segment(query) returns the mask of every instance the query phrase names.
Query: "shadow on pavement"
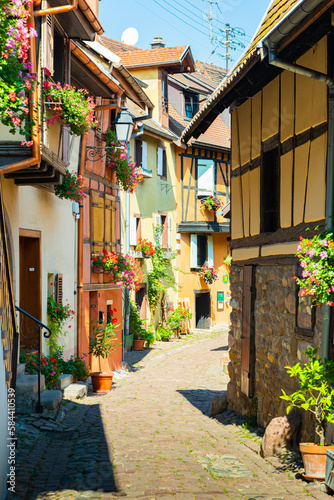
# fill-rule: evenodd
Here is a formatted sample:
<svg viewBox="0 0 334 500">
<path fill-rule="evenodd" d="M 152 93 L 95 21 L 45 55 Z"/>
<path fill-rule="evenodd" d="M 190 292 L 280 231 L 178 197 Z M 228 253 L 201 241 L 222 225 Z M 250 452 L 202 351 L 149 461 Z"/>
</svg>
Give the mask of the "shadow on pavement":
<svg viewBox="0 0 334 500">
<path fill-rule="evenodd" d="M 16 450 L 16 495 L 8 494 L 6 499 L 19 498 L 34 500 L 43 492 L 47 498 L 53 492 L 70 490 L 76 499 L 76 492 L 95 491 L 114 493 L 118 491 L 115 483 L 111 458 L 109 455 L 108 446 L 105 436 L 99 404 L 88 405 L 75 403 L 74 401 L 65 401 L 60 408 L 65 408 L 66 414 L 60 425 L 52 421 L 56 428 L 52 429 L 52 424 L 43 422 L 45 429 L 37 429 L 33 424 L 38 426 L 41 421 L 41 417 L 36 415 L 36 422 L 32 419 L 28 420 L 18 418 L 19 424 L 17 430 L 18 446 Z"/>
<path fill-rule="evenodd" d="M 210 350 L 213 351 L 228 351 L 229 349 L 230 348 L 226 345 L 224 346 L 222 346 L 218 348 L 212 349 Z"/>
<path fill-rule="evenodd" d="M 211 403 L 212 399 L 216 396 L 220 396 L 226 393 L 226 390 L 218 391 L 211 390 L 203 388 L 198 389 L 190 390 L 181 390 L 177 391 L 191 403 L 195 407 L 201 411 L 205 415 L 210 416 L 211 407 Z"/>
</svg>

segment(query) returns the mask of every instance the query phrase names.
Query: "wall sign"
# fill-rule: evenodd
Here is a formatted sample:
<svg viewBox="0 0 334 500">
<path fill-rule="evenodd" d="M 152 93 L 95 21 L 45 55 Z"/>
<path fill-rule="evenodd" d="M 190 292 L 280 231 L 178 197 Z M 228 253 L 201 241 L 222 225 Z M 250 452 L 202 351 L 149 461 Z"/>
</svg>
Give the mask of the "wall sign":
<svg viewBox="0 0 334 500">
<path fill-rule="evenodd" d="M 228 284 L 229 282 L 229 276 L 228 274 L 224 274 L 222 279 L 224 284 Z"/>
<path fill-rule="evenodd" d="M 222 290 L 221 292 L 217 292 L 217 311 L 223 311 L 224 309 L 224 293 Z"/>
</svg>

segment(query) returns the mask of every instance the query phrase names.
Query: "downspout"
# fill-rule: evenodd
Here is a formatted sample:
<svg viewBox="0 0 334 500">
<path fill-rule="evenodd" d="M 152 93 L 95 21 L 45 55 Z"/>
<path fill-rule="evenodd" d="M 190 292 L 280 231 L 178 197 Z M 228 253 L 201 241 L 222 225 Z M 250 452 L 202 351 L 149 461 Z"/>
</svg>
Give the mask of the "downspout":
<svg viewBox="0 0 334 500">
<path fill-rule="evenodd" d="M 69 12 L 75 10 L 77 10 L 78 6 L 78 0 L 71 0 L 71 5 L 59 6 L 37 11 L 35 11 L 33 15 L 37 17 L 40 16 L 52 15 Z"/>
<path fill-rule="evenodd" d="M 78 249 L 77 274 L 77 348 L 77 352 L 78 356 L 82 356 L 83 350 L 83 345 L 82 338 L 83 340 L 84 329 L 83 298 L 83 238 L 84 216 L 83 205 L 81 200 L 79 207 L 78 234 L 78 241 L 77 239 Z M 87 138 L 87 132 L 85 132 L 82 137 L 81 148 L 81 153 L 79 169 L 79 174 L 84 178 Z"/>
<path fill-rule="evenodd" d="M 326 219 L 325 217 L 326 228 L 333 226 L 333 216 L 334 212 L 333 207 L 334 167 L 334 84 L 334 80 L 327 75 L 296 64 L 285 61 L 276 57 L 276 53 L 273 49 L 269 49 L 269 63 L 282 69 L 320 81 L 324 83 L 328 86 L 328 131 L 326 180 L 326 205 L 325 209 Z M 329 357 L 330 320 L 330 306 L 325 303 L 322 307 L 322 331 L 321 354 L 322 360 Z"/>
<path fill-rule="evenodd" d="M 33 142 L 32 149 L 32 157 L 27 159 L 16 162 L 4 167 L 0 170 L 2 174 L 13 172 L 22 169 L 24 169 L 37 164 L 41 162 L 40 149 L 40 141 L 39 124 L 38 107 L 37 82 L 34 82 L 30 96 L 30 115 L 33 122 L 31 137 Z M 32 65 L 32 73 L 36 75 L 35 37 L 30 37 L 29 61 Z M 35 28 L 33 13 L 33 8 L 32 4 L 28 4 L 29 18 L 28 22 L 29 22 L 32 28 Z"/>
</svg>

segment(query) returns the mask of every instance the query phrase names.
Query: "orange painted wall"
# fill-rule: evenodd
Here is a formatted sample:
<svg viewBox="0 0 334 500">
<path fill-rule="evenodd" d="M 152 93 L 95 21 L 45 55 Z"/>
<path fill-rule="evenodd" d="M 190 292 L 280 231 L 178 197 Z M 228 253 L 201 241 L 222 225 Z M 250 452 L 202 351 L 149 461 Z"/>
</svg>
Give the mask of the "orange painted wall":
<svg viewBox="0 0 334 500">
<path fill-rule="evenodd" d="M 181 234 L 181 250 L 177 256 L 177 266 L 188 274 L 179 273 L 179 286 L 180 284 L 179 298 L 189 298 L 191 311 L 193 313 L 192 324 L 195 329 L 195 297 L 194 290 L 211 290 L 211 326 L 228 326 L 230 313 L 231 309 L 229 303 L 224 305 L 224 311 L 217 311 L 217 292 L 224 292 L 224 298 L 225 302 L 230 291 L 229 283 L 224 285 L 223 280 L 223 275 L 229 275 L 229 268 L 223 264 L 224 258 L 229 254 L 228 247 L 227 234 L 215 233 L 213 236 L 214 258 L 214 267 L 218 274 L 218 279 L 213 284 L 209 285 L 205 284 L 203 280 L 199 277 L 198 273 L 190 270 L 190 234 Z"/>
</svg>

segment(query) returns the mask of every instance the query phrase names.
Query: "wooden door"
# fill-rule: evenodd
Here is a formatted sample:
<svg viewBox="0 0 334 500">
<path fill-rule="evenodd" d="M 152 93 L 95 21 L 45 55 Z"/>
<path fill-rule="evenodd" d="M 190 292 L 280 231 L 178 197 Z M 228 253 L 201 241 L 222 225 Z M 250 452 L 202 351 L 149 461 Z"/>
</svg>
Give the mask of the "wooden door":
<svg viewBox="0 0 334 500">
<path fill-rule="evenodd" d="M 211 323 L 211 307 L 210 292 L 195 293 L 195 303 L 196 325 L 196 329 L 210 329 Z"/>
<path fill-rule="evenodd" d="M 241 391 L 248 397 L 252 397 L 254 388 L 255 355 L 255 343 L 254 334 L 255 330 L 254 325 L 254 314 L 253 305 L 254 301 L 253 286 L 253 266 L 245 266 L 244 269 L 243 294 L 242 315 L 242 332 L 241 363 Z"/>
<path fill-rule="evenodd" d="M 135 298 L 137 307 L 139 311 L 140 317 L 142 319 L 146 319 L 147 315 L 147 301 L 146 284 L 142 285 L 141 284 L 141 288 L 136 292 Z"/>
<path fill-rule="evenodd" d="M 24 231 L 24 236 L 20 235 L 19 242 L 20 264 L 20 307 L 35 318 L 41 321 L 41 267 L 40 260 L 41 256 L 40 247 L 40 233 L 36 231 L 28 232 Z M 20 348 L 37 349 L 38 332 L 33 321 L 21 314 L 20 321 Z"/>
</svg>

